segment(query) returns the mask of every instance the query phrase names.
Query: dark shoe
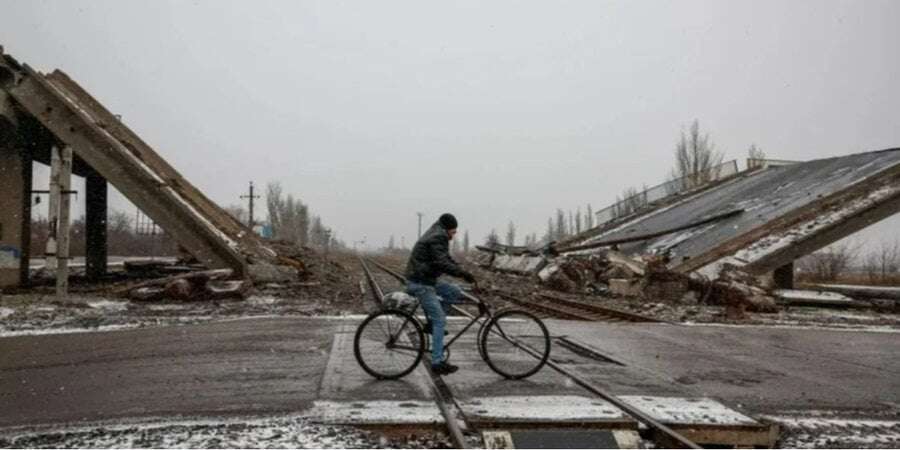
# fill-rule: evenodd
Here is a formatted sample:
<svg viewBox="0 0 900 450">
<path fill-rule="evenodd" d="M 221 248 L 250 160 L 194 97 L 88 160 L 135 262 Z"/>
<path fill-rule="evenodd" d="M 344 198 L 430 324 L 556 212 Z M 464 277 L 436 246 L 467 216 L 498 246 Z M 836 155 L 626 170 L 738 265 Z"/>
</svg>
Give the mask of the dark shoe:
<svg viewBox="0 0 900 450">
<path fill-rule="evenodd" d="M 446 375 L 454 373 L 458 370 L 458 366 L 453 365 L 444 361 L 436 365 L 431 365 L 432 372 L 439 375 Z"/>
<path fill-rule="evenodd" d="M 424 333 L 428 334 L 432 334 L 432 324 L 431 322 L 427 322 L 424 327 Z M 444 336 L 446 336 L 450 333 L 446 330 L 444 330 Z"/>
</svg>

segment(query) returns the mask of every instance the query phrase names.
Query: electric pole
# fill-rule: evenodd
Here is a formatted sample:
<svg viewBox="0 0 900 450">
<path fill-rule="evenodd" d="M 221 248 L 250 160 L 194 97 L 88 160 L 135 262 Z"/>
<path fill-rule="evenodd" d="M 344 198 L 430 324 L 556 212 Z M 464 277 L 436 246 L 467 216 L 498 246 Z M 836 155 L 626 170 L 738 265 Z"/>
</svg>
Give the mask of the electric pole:
<svg viewBox="0 0 900 450">
<path fill-rule="evenodd" d="M 247 198 L 249 202 L 249 212 L 248 225 L 252 231 L 254 224 L 254 200 L 261 197 L 254 194 L 254 186 L 252 180 L 249 183 L 249 191 L 248 195 L 243 195 L 239 197 L 242 199 Z"/>
<path fill-rule="evenodd" d="M 418 220 L 418 238 L 421 238 L 422 232 L 422 219 L 424 214 L 421 212 L 417 212 Z"/>
</svg>

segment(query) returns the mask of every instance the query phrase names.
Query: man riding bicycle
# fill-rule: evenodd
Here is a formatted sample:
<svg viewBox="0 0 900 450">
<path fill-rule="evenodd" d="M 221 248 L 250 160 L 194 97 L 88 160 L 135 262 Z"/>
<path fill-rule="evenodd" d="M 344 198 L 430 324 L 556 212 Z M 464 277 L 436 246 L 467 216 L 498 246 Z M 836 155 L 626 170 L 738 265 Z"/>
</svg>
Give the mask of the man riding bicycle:
<svg viewBox="0 0 900 450">
<path fill-rule="evenodd" d="M 438 281 L 439 277 L 443 274 L 461 278 L 470 283 L 475 283 L 475 277 L 456 263 L 449 254 L 449 242 L 457 232 L 457 219 L 452 215 L 445 212 L 419 239 L 413 247 L 406 269 L 407 293 L 416 297 L 421 304 L 428 320 L 424 332 L 432 334 L 432 371 L 441 375 L 453 373 L 458 370 L 457 366 L 450 364 L 443 359 L 443 342 L 445 333 L 446 317 L 451 305 L 458 302 L 462 292 L 459 287 L 450 283 Z"/>
</svg>

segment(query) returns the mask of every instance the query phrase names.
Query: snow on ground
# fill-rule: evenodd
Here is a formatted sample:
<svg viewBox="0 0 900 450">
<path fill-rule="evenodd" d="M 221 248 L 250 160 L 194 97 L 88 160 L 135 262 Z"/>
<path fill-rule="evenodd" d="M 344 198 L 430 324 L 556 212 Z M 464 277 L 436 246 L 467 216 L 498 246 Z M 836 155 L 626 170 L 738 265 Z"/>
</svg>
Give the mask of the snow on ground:
<svg viewBox="0 0 900 450">
<path fill-rule="evenodd" d="M 852 303 L 853 299 L 838 293 L 823 291 L 784 289 L 778 289 L 773 292 L 777 297 L 789 300 L 806 300 L 841 303 L 841 302 Z"/>
<path fill-rule="evenodd" d="M 660 397 L 654 396 L 618 396 L 621 400 L 645 412 L 660 422 L 669 423 L 701 425 L 758 425 L 757 421 L 712 399 L 707 398 Z"/>
<path fill-rule="evenodd" d="M 555 421 L 569 421 L 581 419 L 588 421 L 607 420 L 622 420 L 627 417 L 622 411 L 604 400 L 574 395 L 567 395 L 557 396 L 543 395 L 533 396 L 512 396 L 482 397 L 461 401 L 460 408 L 470 416 L 499 421 L 508 420 Z"/>
<path fill-rule="evenodd" d="M 443 417 L 438 407 L 434 401 L 418 401 L 414 400 L 396 401 L 383 400 L 367 401 L 323 401 L 315 401 L 309 415 L 319 422 L 335 424 L 428 424 L 443 423 Z"/>
<path fill-rule="evenodd" d="M 423 448 L 446 447 L 448 443 L 440 436 L 408 436 L 402 439 L 389 440 L 376 434 L 349 427 L 317 424 L 302 416 L 288 416 L 282 417 L 249 419 L 167 420 L 123 422 L 58 429 L 0 432 L 0 447 L 5 448 L 380 448 Z"/>
<path fill-rule="evenodd" d="M 6 319 L 4 318 L 11 316 L 14 312 L 15 314 L 15 310 L 11 308 L 1 307 L 0 308 L 0 319 Z"/>
<path fill-rule="evenodd" d="M 126 301 L 114 301 L 103 299 L 98 300 L 88 301 L 87 303 L 90 307 L 98 309 L 104 309 L 114 311 L 123 311 L 127 309 L 130 302 Z"/>
<path fill-rule="evenodd" d="M 784 448 L 900 448 L 900 418 L 896 415 L 877 419 L 867 418 L 850 418 L 827 412 L 806 412 L 798 414 L 763 415 L 763 419 L 779 423 L 783 427 L 779 446 Z"/>
</svg>

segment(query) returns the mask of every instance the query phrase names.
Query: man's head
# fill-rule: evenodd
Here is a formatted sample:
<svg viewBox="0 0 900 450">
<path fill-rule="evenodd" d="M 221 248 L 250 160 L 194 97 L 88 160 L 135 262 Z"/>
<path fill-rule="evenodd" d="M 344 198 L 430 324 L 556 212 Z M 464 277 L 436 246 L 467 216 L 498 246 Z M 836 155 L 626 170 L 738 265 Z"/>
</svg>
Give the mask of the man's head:
<svg viewBox="0 0 900 450">
<path fill-rule="evenodd" d="M 440 216 L 439 222 L 444 229 L 446 229 L 451 240 L 456 233 L 458 225 L 457 220 L 453 215 L 449 213 L 445 213 Z"/>
</svg>

